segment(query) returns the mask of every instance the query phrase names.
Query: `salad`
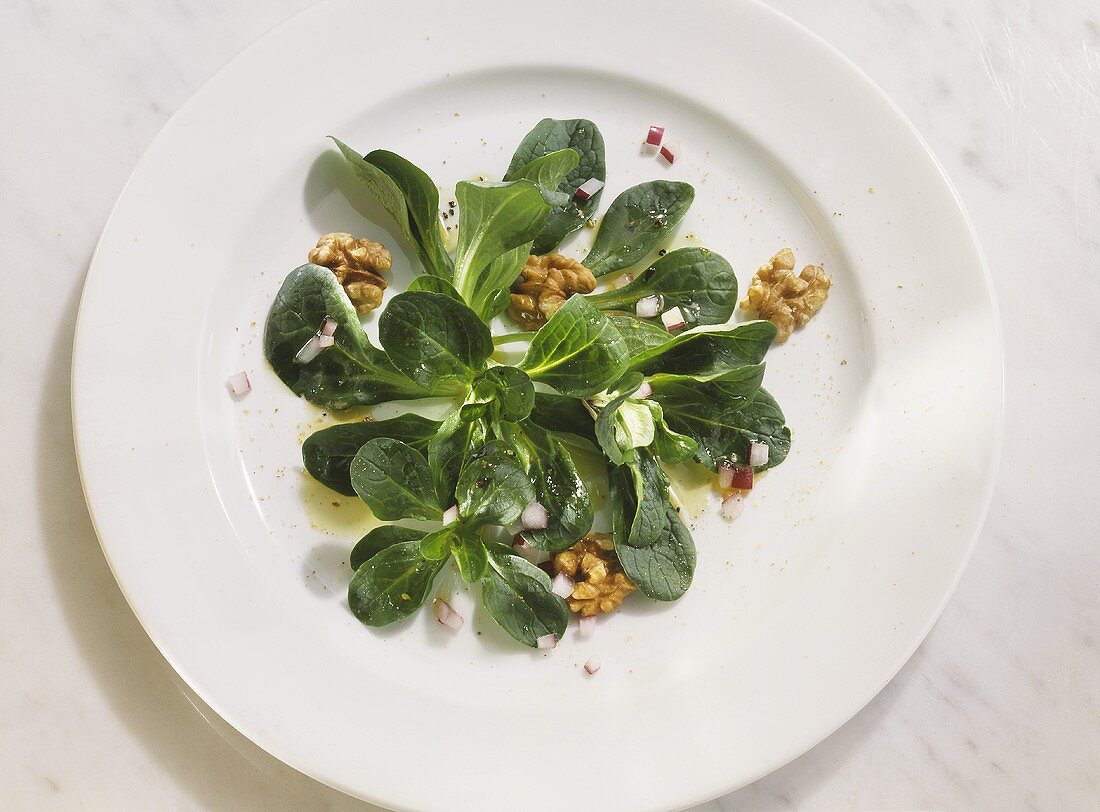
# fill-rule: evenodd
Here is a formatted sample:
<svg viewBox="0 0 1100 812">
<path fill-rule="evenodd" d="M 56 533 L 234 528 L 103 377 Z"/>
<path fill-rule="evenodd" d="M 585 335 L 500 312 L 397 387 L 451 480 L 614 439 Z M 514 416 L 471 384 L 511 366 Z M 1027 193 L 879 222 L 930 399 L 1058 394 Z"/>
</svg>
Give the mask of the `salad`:
<svg viewBox="0 0 1100 812">
<path fill-rule="evenodd" d="M 452 560 L 464 582 L 478 585 L 483 608 L 508 634 L 527 647 L 552 648 L 564 636 L 571 614 L 579 616 L 583 635 L 634 591 L 656 601 L 675 601 L 690 588 L 698 552 L 670 492 L 666 465 L 691 462 L 711 470 L 724 494 L 723 514 L 735 519 L 759 472 L 784 462 L 792 439 L 779 406 L 762 386 L 765 356 L 781 322 L 802 324 L 824 302 L 828 281 L 815 265 L 796 277 L 792 260 L 778 254 L 754 278 L 756 320 L 732 322 L 739 286 L 728 261 L 703 247 L 661 249 L 694 200 L 694 189 L 686 183 L 656 179 L 622 191 L 602 213 L 591 249 L 579 260 L 555 252 L 567 235 L 594 223 L 606 177 L 604 142 L 592 121 L 544 119 L 521 141 L 501 182 L 461 182 L 442 208 L 438 188 L 422 170 L 395 153 L 380 149 L 363 155 L 334 138 L 350 172 L 386 208 L 423 270 L 402 293 L 386 296 L 390 254 L 381 244 L 342 233 L 324 235 L 304 263 L 287 276 L 272 304 L 264 335 L 265 358 L 290 391 L 328 410 L 440 398 L 451 405 L 443 420 L 428 419 L 411 410 L 391 419 L 339 423 L 307 437 L 301 450 L 307 472 L 337 493 L 359 496 L 384 524 L 369 531 L 352 549 L 348 605 L 368 627 L 394 623 L 430 603 L 439 622 L 457 632 L 464 620 L 432 586 Z M 593 500 L 576 460 L 595 456 L 606 470 L 610 523 L 595 531 Z M 645 138 L 667 164 L 676 158 L 656 127 Z M 378 308 L 378 346 L 369 339 L 360 318 Z M 501 363 L 502 346 L 527 346 L 518 363 Z M 457 246 L 448 252 L 447 233 L 457 227 Z"/>
</svg>

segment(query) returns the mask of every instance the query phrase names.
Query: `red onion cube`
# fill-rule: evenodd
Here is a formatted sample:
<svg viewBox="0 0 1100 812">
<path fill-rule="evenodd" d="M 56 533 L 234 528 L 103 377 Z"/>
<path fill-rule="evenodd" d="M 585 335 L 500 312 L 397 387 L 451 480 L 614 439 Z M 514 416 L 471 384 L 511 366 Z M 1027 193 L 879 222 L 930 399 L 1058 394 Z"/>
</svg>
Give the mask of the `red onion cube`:
<svg viewBox="0 0 1100 812">
<path fill-rule="evenodd" d="M 750 466 L 755 467 L 763 466 L 767 464 L 769 459 L 769 446 L 763 443 L 755 442 L 751 442 L 748 461 Z"/>
<path fill-rule="evenodd" d="M 640 318 L 651 318 L 655 317 L 659 314 L 662 303 L 662 298 L 658 295 L 650 295 L 636 301 L 636 315 Z"/>
<path fill-rule="evenodd" d="M 545 635 L 538 637 L 536 641 L 537 648 L 542 649 L 552 649 L 556 647 L 558 641 L 554 634 L 550 633 Z"/>
<path fill-rule="evenodd" d="M 642 399 L 650 397 L 652 395 L 653 391 L 652 387 L 649 382 L 643 382 L 638 388 L 632 396 L 634 399 Z"/>
<path fill-rule="evenodd" d="M 594 178 L 589 178 L 575 190 L 575 195 L 582 200 L 588 200 L 604 187 L 604 182 Z"/>
<path fill-rule="evenodd" d="M 464 623 L 464 618 L 451 607 L 449 603 L 443 599 L 437 598 L 433 604 L 433 613 L 438 622 L 442 625 L 456 632 L 461 629 Z"/>
<path fill-rule="evenodd" d="M 444 525 L 448 525 L 457 521 L 459 517 L 457 505 L 453 505 L 444 512 L 442 521 Z"/>
<path fill-rule="evenodd" d="M 582 639 L 589 639 L 594 633 L 597 620 L 596 616 L 594 614 L 593 616 L 581 617 L 579 621 L 579 627 L 578 636 Z"/>
<path fill-rule="evenodd" d="M 590 676 L 595 674 L 601 669 L 601 660 L 597 657 L 591 657 L 584 665 L 584 669 Z"/>
<path fill-rule="evenodd" d="M 666 329 L 671 332 L 683 329 L 686 325 L 686 321 L 681 309 L 677 306 L 670 309 L 661 314 L 661 319 Z"/>
<path fill-rule="evenodd" d="M 574 579 L 563 573 L 558 573 L 554 578 L 552 582 L 552 590 L 555 594 L 564 599 L 571 596 L 575 585 Z"/>
<path fill-rule="evenodd" d="M 313 335 L 302 347 L 295 356 L 295 361 L 302 364 L 308 363 L 315 359 L 323 349 L 320 344 L 318 335 Z"/>
<path fill-rule="evenodd" d="M 316 336 L 318 348 L 324 349 L 334 345 L 334 337 L 330 335 L 321 334 Z"/>
<path fill-rule="evenodd" d="M 743 513 L 745 505 L 745 500 L 742 493 L 736 492 L 724 499 L 721 506 L 721 513 L 724 518 L 731 521 L 737 518 Z"/>
<path fill-rule="evenodd" d="M 319 335 L 324 336 L 333 336 L 336 330 L 338 325 L 336 321 L 330 317 L 326 315 L 319 330 Z"/>
<path fill-rule="evenodd" d="M 536 501 L 528 504 L 521 513 L 520 520 L 523 529 L 528 530 L 545 529 L 548 525 L 548 513 L 545 507 Z"/>
<path fill-rule="evenodd" d="M 754 469 L 749 466 L 735 466 L 732 470 L 732 480 L 731 487 L 741 490 L 752 490 L 754 481 Z"/>
<path fill-rule="evenodd" d="M 662 145 L 658 154 L 660 159 L 664 161 L 667 165 L 671 166 L 676 160 L 680 151 L 678 146 L 666 143 L 667 144 Z"/>
<path fill-rule="evenodd" d="M 728 490 L 732 488 L 733 476 L 735 465 L 726 460 L 722 460 L 719 464 L 718 469 L 718 485 L 720 490 Z"/>
<path fill-rule="evenodd" d="M 251 385 L 246 372 L 242 371 L 231 376 L 227 379 L 226 384 L 231 394 L 235 397 L 241 397 L 251 391 Z"/>
<path fill-rule="evenodd" d="M 648 131 L 645 142 L 647 145 L 656 146 L 660 146 L 665 132 L 665 128 L 661 126 L 651 125 Z"/>
</svg>

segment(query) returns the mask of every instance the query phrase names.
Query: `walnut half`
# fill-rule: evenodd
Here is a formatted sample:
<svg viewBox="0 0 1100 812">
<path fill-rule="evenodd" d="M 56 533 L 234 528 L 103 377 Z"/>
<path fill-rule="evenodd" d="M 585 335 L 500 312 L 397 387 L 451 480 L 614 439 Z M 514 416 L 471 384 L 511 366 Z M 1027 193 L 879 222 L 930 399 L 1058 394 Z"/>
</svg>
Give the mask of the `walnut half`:
<svg viewBox="0 0 1100 812">
<path fill-rule="evenodd" d="M 626 596 L 638 588 L 626 575 L 612 549 L 612 538 L 610 533 L 590 533 L 570 548 L 555 555 L 552 562 L 555 573 L 563 573 L 574 579 L 575 585 L 571 595 L 567 600 L 570 610 L 584 617 L 614 611 Z"/>
<path fill-rule="evenodd" d="M 392 264 L 392 255 L 382 244 L 365 239 L 358 239 L 346 232 L 335 232 L 323 235 L 308 255 L 309 262 L 329 268 L 340 282 L 358 313 L 363 314 L 370 312 L 381 304 L 383 293 L 389 282 L 381 275 L 382 271 L 389 270 Z"/>
<path fill-rule="evenodd" d="M 795 328 L 802 326 L 821 309 L 828 297 L 831 281 L 820 266 L 806 265 L 798 276 L 794 274 L 795 256 L 789 248 L 783 248 L 764 265 L 759 268 L 754 276 L 746 296 L 740 303 L 741 309 L 753 312 L 759 317 L 773 322 L 777 328 L 775 343 L 781 343 L 787 340 Z"/>
<path fill-rule="evenodd" d="M 559 254 L 554 253 L 542 256 L 529 256 L 519 278 L 512 286 L 508 311 L 511 318 L 527 330 L 538 330 L 565 302 L 574 293 L 590 293 L 595 289 L 596 280 L 593 274 L 579 262 Z"/>
</svg>

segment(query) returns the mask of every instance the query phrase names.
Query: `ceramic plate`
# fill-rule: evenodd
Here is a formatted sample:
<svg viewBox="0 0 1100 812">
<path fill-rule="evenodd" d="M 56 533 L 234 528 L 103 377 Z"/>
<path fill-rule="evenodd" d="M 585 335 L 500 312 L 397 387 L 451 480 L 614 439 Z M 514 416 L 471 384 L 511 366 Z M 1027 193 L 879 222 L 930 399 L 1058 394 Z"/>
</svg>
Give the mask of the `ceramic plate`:
<svg viewBox="0 0 1100 812">
<path fill-rule="evenodd" d="M 970 225 L 941 169 L 901 113 L 851 63 L 783 16 L 755 2 L 683 2 L 664 12 L 624 2 L 378 4 L 333 0 L 307 10 L 254 44 L 210 81 L 165 127 L 134 172 L 101 238 L 81 303 L 74 359 L 74 414 L 83 485 L 106 556 L 135 614 L 183 679 L 225 719 L 274 756 L 327 784 L 383 805 L 410 809 L 561 808 L 559 781 L 593 808 L 640 810 L 689 806 L 749 782 L 806 751 L 864 706 L 900 668 L 934 623 L 969 557 L 989 499 L 1002 398 L 999 335 L 985 267 Z M 451 636 L 425 612 L 383 631 L 363 628 L 345 607 L 348 551 L 371 521 L 365 507 L 313 485 L 300 468 L 300 440 L 335 419 L 290 395 L 263 362 L 260 337 L 267 308 L 282 279 L 325 231 L 346 230 L 380 239 L 395 252 L 394 291 L 413 277 L 413 259 L 391 223 L 351 182 L 324 136 L 334 134 L 363 150 L 389 147 L 424 167 L 445 190 L 476 175 L 499 178 L 521 136 L 542 117 L 591 117 L 606 136 L 609 199 L 627 186 L 654 177 L 689 180 L 698 194 L 675 244 L 704 244 L 730 259 L 744 291 L 756 267 L 782 246 L 825 267 L 835 283 L 821 316 L 768 356 L 767 385 L 783 406 L 795 436 L 791 458 L 761 480 L 742 519 L 726 525 L 712 503 L 692 506 L 699 564 L 693 589 L 674 605 L 635 599 L 582 642 L 573 628 L 550 654 L 519 648 L 474 609 L 475 597 L 454 587 L 467 627 Z M 683 145 L 672 168 L 638 152 L 651 123 L 665 124 Z M 244 368 L 255 389 L 240 402 L 229 398 L 224 381 Z M 594 678 L 580 667 L 593 654 L 604 664 Z"/>
</svg>

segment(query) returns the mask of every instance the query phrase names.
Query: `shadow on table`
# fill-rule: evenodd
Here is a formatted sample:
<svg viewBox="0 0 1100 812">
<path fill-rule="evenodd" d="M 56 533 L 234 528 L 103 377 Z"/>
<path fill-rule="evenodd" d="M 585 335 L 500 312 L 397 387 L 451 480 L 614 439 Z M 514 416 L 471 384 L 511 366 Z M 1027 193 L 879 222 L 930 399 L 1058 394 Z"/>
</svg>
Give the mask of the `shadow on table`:
<svg viewBox="0 0 1100 812">
<path fill-rule="evenodd" d="M 79 293 L 77 288 L 70 296 L 59 334 L 54 337 L 46 369 L 37 452 L 39 507 L 48 560 L 74 641 L 117 715 L 177 784 L 204 808 L 283 810 L 318 809 L 376 809 L 320 784 L 278 761 L 229 726 L 190 691 L 155 648 L 130 610 L 106 563 L 86 510 L 76 464 L 70 409 L 70 377 L 72 344 Z M 885 717 L 905 681 L 920 670 L 921 654 L 919 650 L 893 682 L 868 706 L 832 736 L 790 764 L 721 800 L 721 809 L 785 810 L 801 807 L 817 786 L 837 772 Z M 718 801 L 698 809 L 719 809 Z"/>
<path fill-rule="evenodd" d="M 104 558 L 83 499 L 73 443 L 70 380 L 72 344 L 80 289 L 79 285 L 71 294 L 44 368 L 42 411 L 37 445 L 39 509 L 48 562 L 69 628 L 77 647 L 117 715 L 163 769 L 200 807 L 241 810 L 375 809 L 316 782 L 276 760 L 233 729 L 200 701 L 183 683 L 152 644 L 128 606 Z"/>
</svg>

